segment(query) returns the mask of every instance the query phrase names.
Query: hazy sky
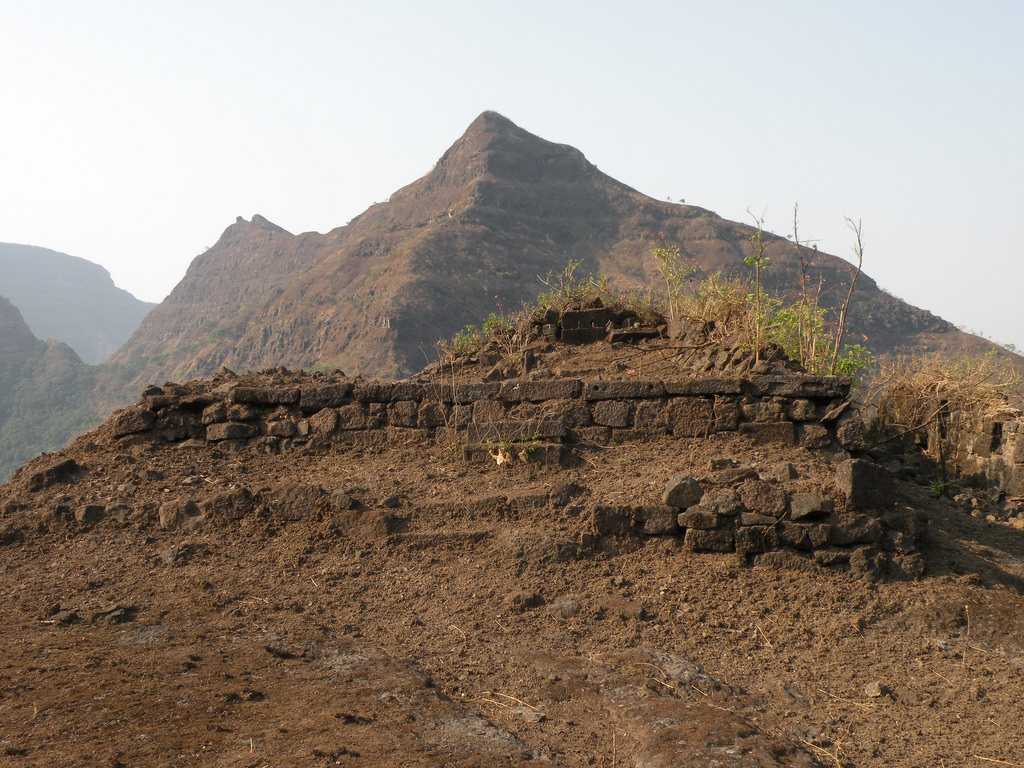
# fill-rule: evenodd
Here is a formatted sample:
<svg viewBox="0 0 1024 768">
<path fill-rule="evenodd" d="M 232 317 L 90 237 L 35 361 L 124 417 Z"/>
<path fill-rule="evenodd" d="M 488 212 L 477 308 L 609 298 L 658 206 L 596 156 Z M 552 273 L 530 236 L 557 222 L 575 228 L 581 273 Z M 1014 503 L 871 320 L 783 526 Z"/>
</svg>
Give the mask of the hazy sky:
<svg viewBox="0 0 1024 768">
<path fill-rule="evenodd" d="M 844 214 L 864 218 L 867 271 L 892 293 L 1001 341 L 1024 347 L 1024 225 L 1020 209 L 1024 200 L 1024 2 L 1010 2 L 550 2 L 215 2 L 0 2 L 0 240 L 43 245 L 106 265 L 117 283 L 148 300 L 160 300 L 235 216 L 258 212 L 293 232 L 334 228 L 425 172 L 480 111 L 494 108 L 535 134 L 579 147 L 602 170 L 652 196 L 696 203 L 739 220 L 748 207 L 765 212 L 770 228 L 788 234 L 793 201 L 801 202 L 802 234 L 839 256 L 850 254 Z"/>
</svg>

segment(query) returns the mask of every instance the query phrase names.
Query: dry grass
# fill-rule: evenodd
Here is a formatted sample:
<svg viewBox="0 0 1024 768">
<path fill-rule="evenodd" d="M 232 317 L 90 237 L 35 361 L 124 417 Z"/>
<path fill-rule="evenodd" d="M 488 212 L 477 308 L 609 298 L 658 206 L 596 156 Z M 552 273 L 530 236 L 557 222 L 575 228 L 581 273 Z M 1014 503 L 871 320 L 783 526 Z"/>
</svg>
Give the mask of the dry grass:
<svg viewBox="0 0 1024 768">
<path fill-rule="evenodd" d="M 1021 384 L 1020 375 L 1005 358 L 991 354 L 953 359 L 936 355 L 914 358 L 899 358 L 882 361 L 878 373 L 868 389 L 867 399 L 877 408 L 879 424 L 886 431 L 902 435 L 924 436 L 935 422 L 941 424 L 940 434 L 947 447 L 955 446 L 962 431 L 1016 407 Z"/>
</svg>

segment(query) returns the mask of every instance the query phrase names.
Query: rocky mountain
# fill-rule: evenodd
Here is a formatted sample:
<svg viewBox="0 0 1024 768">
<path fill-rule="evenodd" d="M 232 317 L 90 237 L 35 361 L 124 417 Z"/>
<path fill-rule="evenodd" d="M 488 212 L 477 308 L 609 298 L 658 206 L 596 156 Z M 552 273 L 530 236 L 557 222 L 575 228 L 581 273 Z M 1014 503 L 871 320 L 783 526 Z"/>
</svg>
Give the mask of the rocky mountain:
<svg viewBox="0 0 1024 768">
<path fill-rule="evenodd" d="M 658 278 L 651 248 L 659 240 L 676 244 L 705 271 L 742 272 L 751 229 L 698 207 L 654 200 L 604 174 L 573 147 L 541 140 L 493 111 L 479 116 L 429 173 L 343 226 L 324 234 L 292 235 L 261 217 L 237 220 L 211 249 L 195 260 L 183 281 L 113 358 L 133 393 L 143 383 L 210 374 L 222 365 L 235 368 L 336 366 L 350 372 L 396 376 L 416 371 L 432 354 L 435 342 L 470 322 L 477 322 L 496 307 L 514 309 L 540 292 L 539 275 L 560 269 L 571 257 L 623 284 L 650 285 Z M 852 337 L 879 351 L 988 345 L 955 329 L 948 322 L 886 294 L 867 276 L 860 281 L 852 313 Z M 778 291 L 796 289 L 800 253 L 784 238 L 770 237 L 770 282 Z M 824 282 L 824 301 L 837 302 L 848 287 L 849 265 L 835 256 L 805 250 Z"/>
<path fill-rule="evenodd" d="M 68 345 L 57 341 L 42 341 L 34 336 L 17 308 L 7 299 L 0 297 L 0 480 L 6 478 L 17 466 L 43 451 L 59 448 L 71 437 L 95 423 L 97 417 L 89 393 L 93 390 L 95 370 L 84 363 Z"/>
<path fill-rule="evenodd" d="M 56 339 L 70 345 L 84 362 L 95 364 L 104 361 L 125 342 L 154 305 L 139 300 L 126 291 L 115 286 L 107 269 L 86 260 L 41 247 L 0 242 L 0 294 L 11 300 L 18 307 L 33 334 L 40 339 Z"/>
</svg>

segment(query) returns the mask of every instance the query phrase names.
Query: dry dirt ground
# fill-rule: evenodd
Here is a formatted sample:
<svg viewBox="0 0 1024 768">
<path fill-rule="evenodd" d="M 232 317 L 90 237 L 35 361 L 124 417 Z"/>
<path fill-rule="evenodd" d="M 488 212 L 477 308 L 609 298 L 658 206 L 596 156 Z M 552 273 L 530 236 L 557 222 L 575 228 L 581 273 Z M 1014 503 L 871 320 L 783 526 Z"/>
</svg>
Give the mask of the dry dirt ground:
<svg viewBox="0 0 1024 768">
<path fill-rule="evenodd" d="M 927 574 L 920 582 L 872 582 L 839 573 L 746 566 L 731 555 L 692 554 L 677 539 L 624 539 L 595 554 L 573 556 L 562 545 L 583 528 L 589 500 L 654 501 L 671 472 L 704 472 L 710 456 L 729 456 L 755 467 L 786 459 L 808 474 L 821 459 L 801 449 L 752 449 L 733 435 L 705 441 L 664 440 L 600 450 L 575 470 L 468 465 L 450 448 L 410 446 L 379 453 L 342 448 L 278 456 L 173 448 L 120 451 L 79 441 L 71 451 L 88 470 L 77 483 L 26 496 L 14 486 L 0 487 L 0 497 L 30 503 L 4 512 L 5 525 L 17 521 L 26 534 L 0 549 L 0 766 L 239 766 L 645 766 L 1024 766 L 1024 532 L 979 521 L 909 484 L 903 491 L 931 517 Z M 197 518 L 188 529 L 161 530 L 155 512 L 162 499 L 206 495 L 242 484 L 264 499 L 282 499 L 232 523 Z M 298 482 L 347 493 L 360 504 L 346 513 L 305 501 Z M 108 515 L 97 524 L 79 523 L 51 511 L 60 502 L 73 511 L 92 501 L 106 505 Z M 571 479 L 584 491 L 576 500 L 549 502 L 549 490 Z"/>
</svg>

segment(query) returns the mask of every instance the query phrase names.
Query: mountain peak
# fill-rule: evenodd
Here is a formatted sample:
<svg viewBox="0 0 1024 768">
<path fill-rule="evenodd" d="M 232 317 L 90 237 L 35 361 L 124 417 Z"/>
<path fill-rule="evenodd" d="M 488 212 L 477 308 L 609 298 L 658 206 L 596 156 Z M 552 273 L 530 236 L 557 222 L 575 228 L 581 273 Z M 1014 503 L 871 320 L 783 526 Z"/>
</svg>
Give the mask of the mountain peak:
<svg viewBox="0 0 1024 768">
<path fill-rule="evenodd" d="M 498 112 L 490 110 L 485 110 L 472 121 L 465 131 L 466 135 L 485 132 L 492 133 L 523 134 L 532 135 Z"/>
</svg>

